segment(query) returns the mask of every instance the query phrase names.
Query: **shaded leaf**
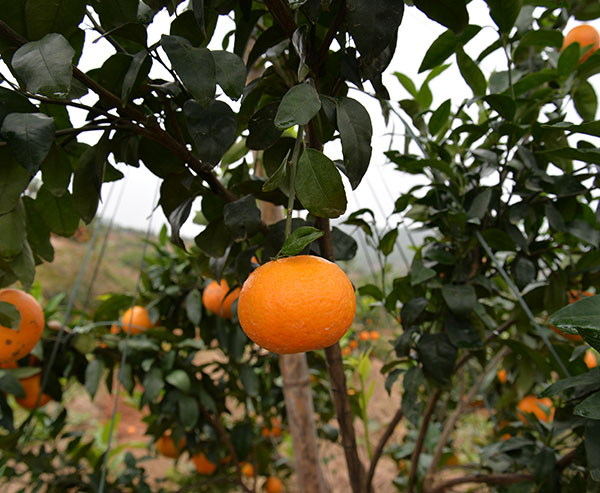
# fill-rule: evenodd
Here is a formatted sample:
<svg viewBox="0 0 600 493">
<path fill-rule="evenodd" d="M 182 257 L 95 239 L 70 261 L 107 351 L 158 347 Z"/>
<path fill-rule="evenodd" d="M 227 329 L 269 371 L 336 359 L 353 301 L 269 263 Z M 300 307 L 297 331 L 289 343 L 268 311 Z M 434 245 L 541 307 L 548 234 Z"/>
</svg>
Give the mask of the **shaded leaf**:
<svg viewBox="0 0 600 493">
<path fill-rule="evenodd" d="M 455 285 L 446 284 L 442 286 L 442 295 L 449 308 L 457 315 L 461 317 L 468 317 L 475 307 L 477 300 L 475 289 L 470 285 L 465 284 Z"/>
<path fill-rule="evenodd" d="M 469 19 L 465 0 L 415 0 L 414 5 L 431 19 L 434 20 L 457 33 L 462 32 L 467 26 Z"/>
<path fill-rule="evenodd" d="M 165 377 L 165 381 L 175 387 L 179 390 L 185 393 L 189 392 L 191 385 L 190 379 L 186 372 L 180 369 L 176 369 L 171 372 Z"/>
<path fill-rule="evenodd" d="M 437 334 L 424 334 L 419 340 L 417 344 L 417 350 L 419 354 L 419 358 L 422 363 L 425 373 L 442 383 L 448 383 L 451 379 L 458 351 L 456 347 L 450 341 L 447 335 L 443 333 Z"/>
<path fill-rule="evenodd" d="M 224 208 L 224 223 L 232 238 L 236 241 L 241 241 L 249 239 L 261 230 L 262 224 L 261 213 L 257 206 L 255 197 L 251 195 L 246 196 L 234 202 L 226 204 Z"/>
<path fill-rule="evenodd" d="M 21 315 L 19 311 L 16 306 L 11 303 L 0 301 L 0 325 L 3 327 L 8 328 L 16 331 L 19 327 L 21 319 Z"/>
<path fill-rule="evenodd" d="M 104 364 L 102 360 L 98 358 L 95 358 L 87 365 L 85 373 L 85 387 L 86 389 L 93 399 L 97 391 L 103 372 L 104 368 Z"/>
<path fill-rule="evenodd" d="M 321 102 L 317 92 L 311 85 L 302 83 L 290 88 L 282 98 L 275 116 L 274 123 L 277 128 L 284 130 L 295 125 L 305 125 L 318 113 L 321 108 Z"/>
<path fill-rule="evenodd" d="M 212 54 L 214 60 L 216 72 L 216 81 L 223 90 L 231 99 L 236 100 L 240 97 L 244 89 L 246 80 L 246 67 L 243 61 L 240 57 L 233 53 L 225 51 L 213 51 Z"/>
<path fill-rule="evenodd" d="M 278 255 L 279 256 L 293 256 L 298 254 L 303 251 L 306 247 L 314 241 L 323 236 L 324 232 L 314 227 L 306 226 L 295 229 L 285 241 Z"/>
<path fill-rule="evenodd" d="M 371 120 L 369 114 L 362 104 L 355 100 L 347 97 L 341 97 L 336 102 L 337 126 L 339 130 L 342 143 L 342 148 L 346 173 L 354 190 L 360 183 L 369 166 L 372 150 L 371 146 L 372 130 Z"/>
</svg>

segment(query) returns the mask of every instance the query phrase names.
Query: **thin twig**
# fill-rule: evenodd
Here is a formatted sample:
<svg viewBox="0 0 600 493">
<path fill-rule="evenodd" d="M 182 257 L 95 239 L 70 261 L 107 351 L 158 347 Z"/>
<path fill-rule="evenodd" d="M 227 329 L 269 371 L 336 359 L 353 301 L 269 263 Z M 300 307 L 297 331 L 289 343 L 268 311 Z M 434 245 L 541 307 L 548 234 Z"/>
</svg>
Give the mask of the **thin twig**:
<svg viewBox="0 0 600 493">
<path fill-rule="evenodd" d="M 387 442 L 394 432 L 395 428 L 404 416 L 402 408 L 399 408 L 385 430 L 379 441 L 372 457 L 366 479 L 367 493 L 372 493 L 372 482 L 375 472 L 376 467 Z"/>
<path fill-rule="evenodd" d="M 264 0 L 264 3 L 275 19 L 285 31 L 289 38 L 293 38 L 292 37 L 297 28 L 296 23 L 287 4 L 280 0 Z"/>
</svg>

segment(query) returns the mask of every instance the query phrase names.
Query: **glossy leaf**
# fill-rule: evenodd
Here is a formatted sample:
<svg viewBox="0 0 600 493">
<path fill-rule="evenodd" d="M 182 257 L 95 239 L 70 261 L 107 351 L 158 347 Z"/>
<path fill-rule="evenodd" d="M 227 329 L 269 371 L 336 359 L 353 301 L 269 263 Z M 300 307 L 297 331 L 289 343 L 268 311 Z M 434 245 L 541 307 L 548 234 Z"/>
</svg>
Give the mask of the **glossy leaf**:
<svg viewBox="0 0 600 493">
<path fill-rule="evenodd" d="M 27 43 L 16 51 L 12 59 L 12 65 L 15 71 L 24 82 L 28 91 L 53 97 L 65 97 L 71 89 L 72 71 L 71 62 L 76 52 L 62 35 L 55 33 L 45 35 L 41 40 Z"/>
<path fill-rule="evenodd" d="M 323 236 L 324 232 L 314 227 L 306 226 L 295 229 L 285 241 L 278 255 L 279 256 L 293 256 L 298 254 L 314 241 Z"/>
<path fill-rule="evenodd" d="M 184 113 L 186 118 L 188 129 L 195 143 L 198 156 L 201 160 L 213 166 L 217 164 L 228 149 L 235 141 L 237 125 L 235 115 L 229 106 L 221 101 L 216 101 L 207 109 L 195 101 L 189 100 L 184 105 Z"/>
<path fill-rule="evenodd" d="M 347 97 L 341 97 L 336 103 L 337 126 L 339 130 L 342 143 L 342 148 L 344 159 L 344 163 L 349 180 L 354 190 L 360 183 L 369 166 L 372 149 L 371 145 L 372 131 L 371 120 L 369 114 L 362 104 L 355 100 Z"/>
<path fill-rule="evenodd" d="M 53 119 L 41 113 L 11 113 L 6 116 L 1 127 L 0 134 L 9 144 L 13 153 L 22 166 L 33 176 L 37 172 L 48 153 L 53 143 L 55 132 L 55 127 Z"/>
<path fill-rule="evenodd" d="M 288 158 L 290 154 L 291 150 L 289 148 L 280 165 L 269 177 L 267 181 L 263 184 L 262 189 L 265 192 L 272 191 L 276 189 L 284 183 L 285 178 L 288 165 Z"/>
<path fill-rule="evenodd" d="M 194 48 L 188 40 L 179 36 L 173 36 L 163 35 L 161 39 L 161 44 L 183 84 L 192 97 L 204 108 L 208 108 L 213 104 L 217 82 L 216 77 L 216 67 L 212 53 L 206 48 Z"/>
<path fill-rule="evenodd" d="M 236 241 L 248 240 L 261 230 L 262 224 L 261 213 L 257 206 L 255 196 L 248 195 L 234 202 L 226 204 L 224 208 L 224 223 L 232 238 Z"/>
<path fill-rule="evenodd" d="M 315 117 L 321 108 L 321 102 L 317 92 L 311 85 L 302 83 L 295 86 L 289 89 L 281 101 L 274 119 L 274 125 L 282 131 L 296 125 L 305 125 L 314 117 Z"/>
<path fill-rule="evenodd" d="M 295 185 L 298 199 L 306 209 L 316 216 L 334 218 L 339 216 L 345 212 L 347 203 L 346 197 L 342 181 L 338 171 L 334 163 L 322 153 L 313 149 L 305 149 L 299 160 Z"/>
</svg>

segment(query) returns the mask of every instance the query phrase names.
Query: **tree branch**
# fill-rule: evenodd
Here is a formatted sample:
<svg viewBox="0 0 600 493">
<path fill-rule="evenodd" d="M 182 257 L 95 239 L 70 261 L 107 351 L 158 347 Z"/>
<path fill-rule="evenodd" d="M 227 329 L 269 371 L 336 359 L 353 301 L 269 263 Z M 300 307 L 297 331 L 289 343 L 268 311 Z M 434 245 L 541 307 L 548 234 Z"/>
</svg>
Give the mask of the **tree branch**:
<svg viewBox="0 0 600 493">
<path fill-rule="evenodd" d="M 346 12 L 346 0 L 342 0 L 341 4 L 338 9 L 332 24 L 330 26 L 317 52 L 314 63 L 311 64 L 311 70 L 316 74 L 318 74 L 320 67 L 324 62 L 328 53 L 330 46 L 345 18 Z"/>
<path fill-rule="evenodd" d="M 264 0 L 264 2 L 270 12 L 286 33 L 291 39 L 297 28 L 296 23 L 287 5 L 281 0 Z"/>
<path fill-rule="evenodd" d="M 438 387 L 435 391 L 428 403 L 419 432 L 411 458 L 411 463 L 408 481 L 408 493 L 413 493 L 414 489 L 414 485 L 416 477 L 419 459 L 423 446 L 428 427 L 436 405 L 441 395 L 442 391 Z"/>
<path fill-rule="evenodd" d="M 396 427 L 404 416 L 402 408 L 399 408 L 385 430 L 379 441 L 372 457 L 366 479 L 366 483 L 367 493 L 372 493 L 372 482 L 375 472 L 376 467 L 387 442 L 392 435 Z"/>
<path fill-rule="evenodd" d="M 505 485 L 529 481 L 535 480 L 535 475 L 524 473 L 516 473 L 514 474 L 486 474 L 454 478 L 447 481 L 431 489 L 424 490 L 424 493 L 444 493 L 449 488 L 458 485 L 468 483 L 500 484 Z"/>
</svg>

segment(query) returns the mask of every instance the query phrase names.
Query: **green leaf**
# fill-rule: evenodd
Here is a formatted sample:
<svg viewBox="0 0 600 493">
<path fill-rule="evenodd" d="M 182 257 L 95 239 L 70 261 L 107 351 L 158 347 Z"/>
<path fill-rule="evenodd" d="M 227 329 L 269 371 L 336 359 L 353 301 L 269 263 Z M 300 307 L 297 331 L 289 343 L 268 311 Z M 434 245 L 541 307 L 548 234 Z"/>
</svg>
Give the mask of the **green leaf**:
<svg viewBox="0 0 600 493">
<path fill-rule="evenodd" d="M 269 149 L 277 143 L 283 131 L 276 127 L 274 121 L 279 107 L 279 103 L 272 103 L 263 107 L 253 114 L 248 124 L 248 137 L 246 143 L 247 149 L 258 150 Z"/>
<path fill-rule="evenodd" d="M 52 145 L 55 134 L 55 127 L 54 120 L 50 117 L 41 113 L 11 113 L 6 116 L 1 127 L 0 134 L 9 144 L 13 153 L 22 166 L 28 171 L 31 176 L 36 174 L 47 155 Z"/>
<path fill-rule="evenodd" d="M 218 258 L 223 256 L 231 241 L 229 233 L 223 221 L 213 221 L 198 235 L 195 238 L 195 242 L 199 249 L 208 256 Z"/>
<path fill-rule="evenodd" d="M 541 29 L 535 30 L 527 31 L 519 41 L 519 48 L 523 48 L 531 46 L 551 47 L 560 48 L 562 44 L 563 38 L 562 33 L 558 30 Z"/>
<path fill-rule="evenodd" d="M 190 391 L 191 384 L 190 379 L 186 372 L 180 369 L 176 369 L 171 372 L 165 377 L 165 381 L 175 387 L 182 392 L 187 393 Z"/>
<path fill-rule="evenodd" d="M 564 78 L 568 77 L 574 73 L 579 63 L 580 55 L 580 48 L 578 43 L 573 43 L 565 48 L 560 55 L 558 62 L 557 68 L 559 76 Z"/>
<path fill-rule="evenodd" d="M 161 40 L 161 44 L 173 67 L 185 87 L 196 101 L 203 107 L 207 108 L 211 106 L 214 100 L 217 80 L 216 79 L 216 69 L 214 59 L 212 53 L 206 48 L 194 48 L 187 39 L 177 36 L 162 35 Z"/>
<path fill-rule="evenodd" d="M 24 82 L 29 92 L 55 97 L 66 97 L 71 88 L 72 72 L 71 62 L 76 52 L 62 35 L 55 33 L 45 35 L 41 40 L 27 43 L 16 51 L 12 59 L 12 65 L 16 73 Z"/>
<path fill-rule="evenodd" d="M 192 397 L 185 395 L 181 395 L 177 400 L 178 407 L 179 413 L 179 418 L 182 424 L 186 430 L 193 428 L 196 424 L 198 420 L 199 416 L 199 409 L 197 401 Z"/>
<path fill-rule="evenodd" d="M 431 69 L 440 65 L 455 52 L 457 45 L 457 39 L 455 33 L 449 30 L 440 35 L 432 44 L 427 51 L 423 59 L 419 68 L 419 74 L 427 70 Z"/>
<path fill-rule="evenodd" d="M 458 348 L 474 350 L 478 349 L 482 347 L 482 341 L 479 335 L 469 320 L 465 318 L 459 318 L 455 317 L 448 313 L 445 318 L 445 327 L 450 341 Z"/>
<path fill-rule="evenodd" d="M 101 196 L 101 188 L 104 181 L 104 174 L 107 162 L 107 158 L 109 150 L 108 143 L 108 132 L 105 132 L 103 136 L 97 145 L 89 148 L 85 151 L 79 160 L 73 176 L 73 204 L 81 217 L 87 225 L 92 221 L 95 216 Z"/>
<path fill-rule="evenodd" d="M 386 256 L 390 255 L 393 250 L 398 236 L 398 232 L 397 228 L 389 231 L 382 237 L 379 243 L 378 247 L 381 252 Z"/>
<path fill-rule="evenodd" d="M 60 197 L 55 197 L 43 186 L 38 190 L 35 202 L 36 208 L 41 217 L 52 232 L 61 236 L 67 237 L 71 237 L 77 229 L 80 218 L 74 208 L 71 195 L 67 192 Z"/>
<path fill-rule="evenodd" d="M 132 90 L 140 73 L 140 70 L 147 59 L 148 52 L 144 50 L 141 50 L 133 56 L 131 63 L 124 77 L 122 86 L 121 97 L 122 101 L 127 101 Z"/>
<path fill-rule="evenodd" d="M 31 178 L 29 174 L 14 158 L 7 146 L 0 146 L 0 215 L 5 214 L 15 208 L 21 194 L 27 187 Z"/>
<path fill-rule="evenodd" d="M 246 68 L 242 59 L 235 54 L 227 51 L 213 51 L 212 54 L 214 60 L 216 71 L 216 81 L 230 99 L 236 100 L 240 97 L 244 89 L 246 80 Z"/>
<path fill-rule="evenodd" d="M 4 373 L 0 378 L 0 392 L 8 393 L 16 396 L 17 397 L 25 397 L 25 393 L 23 388 L 19 380 L 12 374 L 8 372 L 2 372 Z"/>
<path fill-rule="evenodd" d="M 59 196 L 65 193 L 69 185 L 73 171 L 72 165 L 68 155 L 61 146 L 54 143 L 41 165 L 42 179 L 45 187 L 54 195 Z"/>
<path fill-rule="evenodd" d="M 86 389 L 93 399 L 97 391 L 103 372 L 104 368 L 104 364 L 102 360 L 98 358 L 94 358 L 88 365 L 85 372 L 85 387 Z"/>
<path fill-rule="evenodd" d="M 295 125 L 304 125 L 310 122 L 311 119 L 316 116 L 321 108 L 321 102 L 318 93 L 311 85 L 302 83 L 290 88 L 283 97 L 279 105 L 274 121 L 275 126 L 282 131 Z"/>
<path fill-rule="evenodd" d="M 38 111 L 36 107 L 29 102 L 24 96 L 17 92 L 0 86 L 0 124 L 9 113 L 32 113 Z"/>
<path fill-rule="evenodd" d="M 295 185 L 297 198 L 307 210 L 316 216 L 334 218 L 339 216 L 345 212 L 347 203 L 344 187 L 338 170 L 332 161 L 319 151 L 312 149 L 305 149 L 299 160 Z"/>
<path fill-rule="evenodd" d="M 247 195 L 242 198 L 234 202 L 226 204 L 224 208 L 224 223 L 232 238 L 236 241 L 248 240 L 261 230 L 262 224 L 261 213 L 256 204 L 256 198 L 252 195 Z"/>
<path fill-rule="evenodd" d="M 262 192 L 268 192 L 273 191 L 283 184 L 286 173 L 288 163 L 288 159 L 291 151 L 289 148 L 286 154 L 281 163 L 277 169 L 268 179 L 262 186 Z"/>
<path fill-rule="evenodd" d="M 596 482 L 600 482 L 600 442 L 597 438 L 600 434 L 600 421 L 596 420 L 587 420 L 585 430 L 585 437 L 584 441 L 585 445 L 588 471 L 590 471 L 591 478 Z"/>
<path fill-rule="evenodd" d="M 467 212 L 467 217 L 472 220 L 476 218 L 479 222 L 483 218 L 488 211 L 489 202 L 490 202 L 492 194 L 492 189 L 486 188 L 477 194 Z"/>
<path fill-rule="evenodd" d="M 565 378 L 558 381 L 546 388 L 540 395 L 540 397 L 546 397 L 556 395 L 561 395 L 566 398 L 563 391 L 579 387 L 581 388 L 586 386 L 595 385 L 600 381 L 600 368 L 596 368 L 583 374 L 572 377 Z"/>
<path fill-rule="evenodd" d="M 161 392 L 164 387 L 164 382 L 162 373 L 160 369 L 154 366 L 144 377 L 142 384 L 144 388 L 144 397 L 148 402 L 153 403 L 157 400 Z"/>
<path fill-rule="evenodd" d="M 0 216 L 0 257 L 6 259 L 10 259 L 14 258 L 22 252 L 26 236 L 26 219 L 24 205 L 20 200 L 14 210 L 6 214 Z"/>
<path fill-rule="evenodd" d="M 372 150 L 371 144 L 372 132 L 371 120 L 368 111 L 357 101 L 353 99 L 345 97 L 341 97 L 336 102 L 337 126 L 341 137 L 345 168 L 352 188 L 355 189 L 360 183 L 369 166 Z"/>
<path fill-rule="evenodd" d="M 13 304 L 5 302 L 0 302 L 0 326 L 14 330 L 18 330 L 20 323 L 21 319 L 21 315 L 18 309 Z"/>
<path fill-rule="evenodd" d="M 372 284 L 367 284 L 361 287 L 357 290 L 361 296 L 372 296 L 375 300 L 379 301 L 383 300 L 383 294 L 380 288 Z"/>
<path fill-rule="evenodd" d="M 461 48 L 456 51 L 456 57 L 460 73 L 465 81 L 472 90 L 475 96 L 481 96 L 485 95 L 487 84 L 485 77 L 475 62 L 466 54 L 462 48 Z"/>
<path fill-rule="evenodd" d="M 517 19 L 522 7 L 523 1 L 521 0 L 485 0 L 488 5 L 490 11 L 490 15 L 502 34 L 509 34 Z"/>
<path fill-rule="evenodd" d="M 49 33 L 59 33 L 69 37 L 77 28 L 83 19 L 85 11 L 85 3 L 80 0 L 28 0 L 25 3 L 25 19 L 27 27 L 27 32 L 30 39 L 38 39 Z"/>
<path fill-rule="evenodd" d="M 236 137 L 237 121 L 233 112 L 227 104 L 221 101 L 215 101 L 210 107 L 206 108 L 194 101 L 190 100 L 184 104 L 184 112 L 188 129 L 195 143 L 198 156 L 201 160 L 213 166 L 217 164 L 225 153 L 234 142 Z"/>
<path fill-rule="evenodd" d="M 590 419 L 596 420 L 600 420 L 600 392 L 596 392 L 584 400 L 575 407 L 573 411 L 574 414 L 580 416 Z"/>
<path fill-rule="evenodd" d="M 452 30 L 457 33 L 464 31 L 468 24 L 469 18 L 465 0 L 415 0 L 414 5 L 431 19 Z"/>
<path fill-rule="evenodd" d="M 460 317 L 468 317 L 475 307 L 477 300 L 475 289 L 470 285 L 465 284 L 455 285 L 446 284 L 442 286 L 442 295 L 446 303 L 453 313 L 454 313 Z"/>
<path fill-rule="evenodd" d="M 188 292 L 185 298 L 185 306 L 186 314 L 188 318 L 194 325 L 198 325 L 200 323 L 202 316 L 202 303 L 201 294 L 198 289 L 194 288 Z"/>
<path fill-rule="evenodd" d="M 581 81 L 573 95 L 573 101 L 577 112 L 584 121 L 589 121 L 594 120 L 597 112 L 598 104 L 598 100 L 593 86 L 587 81 Z"/>
<path fill-rule="evenodd" d="M 457 355 L 457 349 L 450 341 L 447 335 L 443 333 L 437 334 L 424 334 L 419 340 L 417 344 L 417 350 L 419 354 L 419 358 L 423 365 L 423 368 L 426 374 L 445 384 L 450 382 L 452 376 Z"/>
<path fill-rule="evenodd" d="M 566 332 L 573 334 L 577 334 L 577 328 L 585 328 L 600 331 L 600 296 L 597 295 L 583 298 L 574 303 L 568 305 L 551 315 L 549 319 L 549 323 L 556 326 Z"/>
<path fill-rule="evenodd" d="M 394 41 L 398 28 L 402 21 L 404 10 L 404 2 L 392 0 L 375 0 L 368 2 L 357 0 L 347 0 L 346 7 L 346 18 L 348 25 L 348 31 L 354 40 L 358 50 L 365 59 L 374 59 Z"/>
<path fill-rule="evenodd" d="M 251 366 L 246 364 L 241 366 L 240 371 L 240 377 L 242 384 L 248 395 L 255 397 L 259 395 L 260 384 L 259 377 Z"/>
<path fill-rule="evenodd" d="M 406 75 L 399 72 L 394 72 L 394 74 L 402 85 L 409 93 L 415 100 L 418 96 L 418 91 L 413 81 Z"/>
<path fill-rule="evenodd" d="M 402 323 L 407 326 L 411 324 L 417 320 L 419 316 L 423 313 L 428 304 L 428 300 L 423 297 L 417 297 L 411 299 L 405 303 L 401 310 L 401 315 Z"/>
<path fill-rule="evenodd" d="M 448 99 L 438 107 L 436 111 L 431 115 L 429 122 L 429 130 L 431 135 L 434 136 L 441 130 L 443 129 L 448 122 L 450 116 L 451 106 L 451 99 Z"/>
<path fill-rule="evenodd" d="M 311 243 L 325 234 L 319 229 L 309 226 L 304 226 L 295 229 L 285 241 L 278 255 L 279 256 L 293 256 L 298 254 L 304 250 Z"/>
<path fill-rule="evenodd" d="M 35 262 L 31 248 L 28 242 L 24 241 L 23 248 L 20 254 L 8 263 L 11 269 L 23 286 L 25 290 L 29 290 L 33 283 L 35 276 Z"/>
<path fill-rule="evenodd" d="M 411 285 L 414 286 L 422 283 L 436 276 L 436 271 L 430 268 L 426 267 L 421 259 L 415 257 L 412 263 L 410 273 L 411 271 Z"/>
<path fill-rule="evenodd" d="M 537 270 L 535 265 L 532 261 L 525 257 L 519 255 L 515 260 L 511 266 L 511 272 L 516 284 L 519 289 L 524 289 L 530 282 L 534 281 L 537 274 Z"/>
<path fill-rule="evenodd" d="M 516 110 L 516 105 L 514 100 L 509 96 L 502 94 L 489 94 L 484 99 L 489 105 L 495 111 L 506 120 L 511 120 L 514 118 Z"/>
<path fill-rule="evenodd" d="M 362 382 L 366 382 L 369 377 L 371 373 L 371 365 L 370 356 L 368 352 L 364 352 L 366 353 L 361 354 L 357 370 L 359 376 Z"/>
</svg>

